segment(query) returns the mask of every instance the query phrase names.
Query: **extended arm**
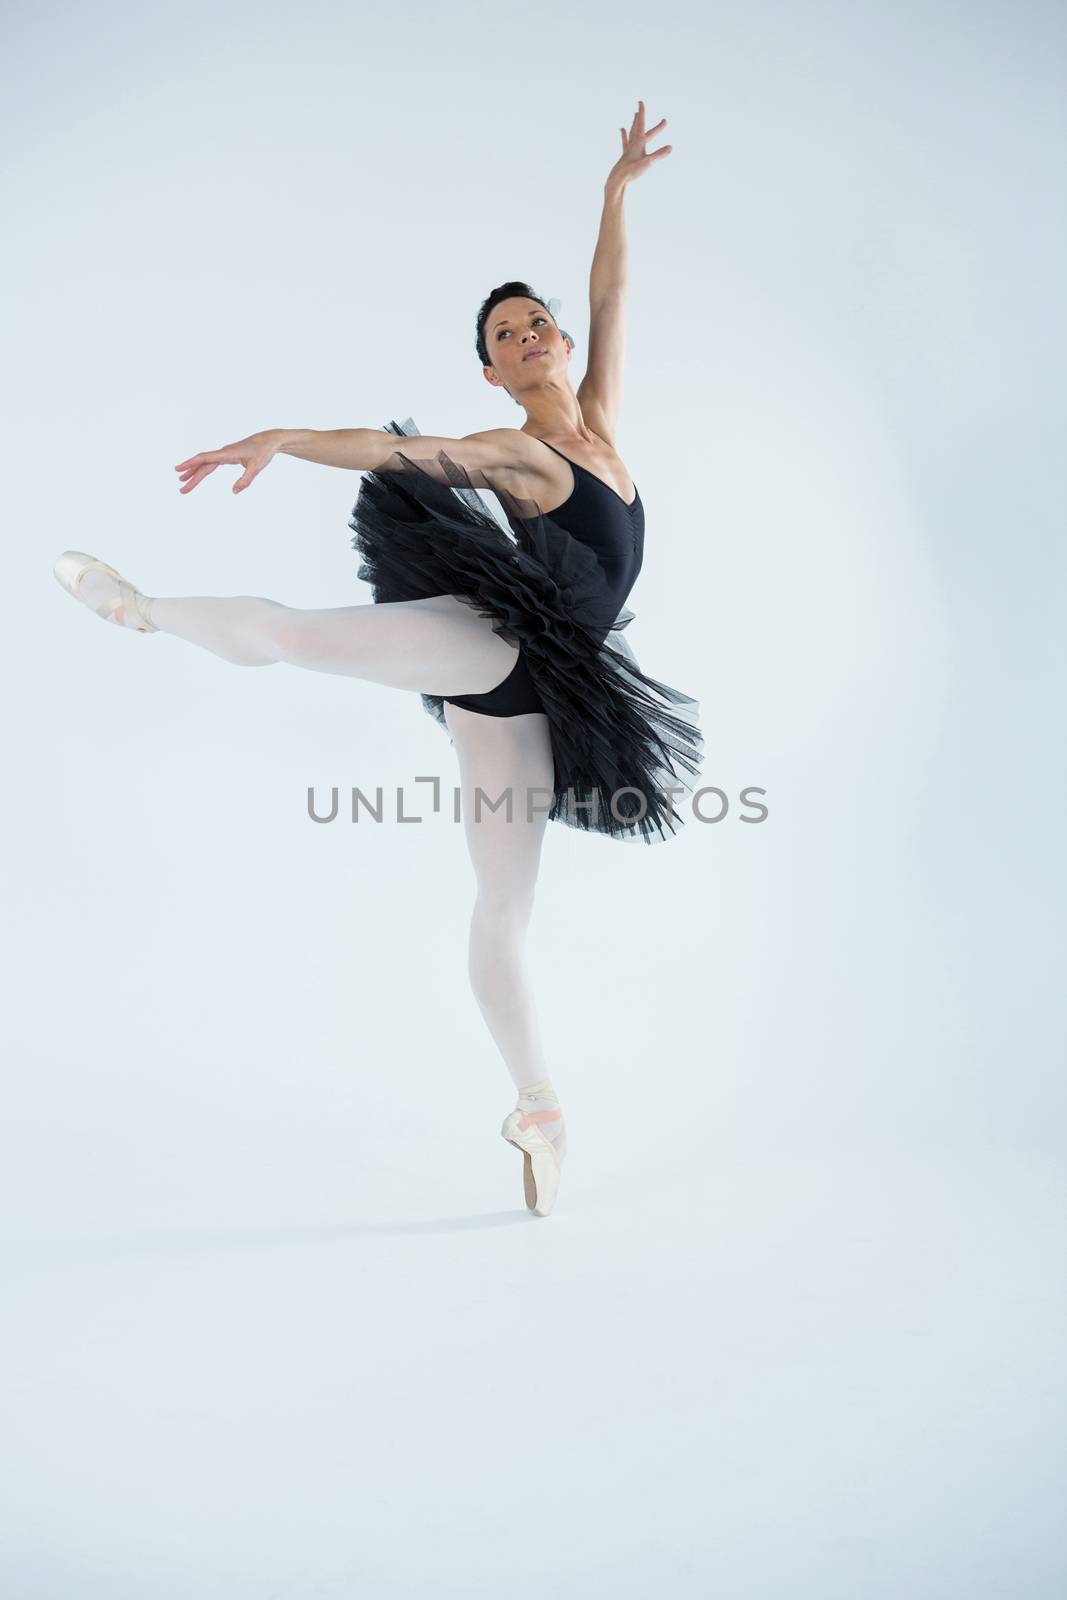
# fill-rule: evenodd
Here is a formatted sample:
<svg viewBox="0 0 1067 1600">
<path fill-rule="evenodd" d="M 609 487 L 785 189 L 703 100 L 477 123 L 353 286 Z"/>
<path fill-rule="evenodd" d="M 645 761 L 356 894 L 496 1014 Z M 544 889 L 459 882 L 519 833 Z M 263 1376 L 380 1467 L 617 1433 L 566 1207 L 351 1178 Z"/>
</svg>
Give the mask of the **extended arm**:
<svg viewBox="0 0 1067 1600">
<path fill-rule="evenodd" d="M 214 451 L 202 452 L 176 465 L 184 495 L 222 464 L 242 465 L 245 473 L 232 485 L 233 493 L 246 489 L 277 454 L 284 453 L 317 463 L 358 471 L 383 470 L 398 450 L 447 484 L 451 479 L 433 465 L 442 452 L 471 475 L 492 470 L 507 474 L 510 470 L 527 468 L 534 448 L 528 436 L 516 429 L 491 429 L 457 439 L 441 436 L 399 435 L 383 430 L 364 428 L 327 430 L 278 428 L 265 430 Z"/>
<path fill-rule="evenodd" d="M 442 451 L 469 472 L 479 469 L 516 467 L 522 463 L 525 438 L 516 439 L 515 429 L 491 429 L 458 439 L 431 435 L 400 435 L 376 429 L 356 428 L 329 430 L 299 429 L 272 430 L 279 439 L 278 452 L 314 462 L 354 470 L 375 470 L 383 467 L 399 448 L 410 459 L 422 464 L 434 461 Z"/>
<path fill-rule="evenodd" d="M 589 281 L 590 325 L 588 359 L 585 373 L 576 393 L 585 421 L 613 447 L 621 408 L 625 346 L 625 311 L 628 286 L 624 204 L 625 185 L 617 184 L 606 188 L 600 227 Z"/>
<path fill-rule="evenodd" d="M 621 128 L 622 154 L 611 170 L 605 184 L 603 210 L 589 280 L 590 322 L 589 352 L 586 372 L 576 394 L 586 422 L 613 446 L 621 406 L 625 344 L 625 308 L 628 289 L 628 269 L 623 197 L 628 184 L 656 161 L 671 152 L 670 144 L 647 155 L 644 144 L 666 125 L 666 118 L 646 132 L 644 103 L 640 100 L 629 134 Z"/>
</svg>

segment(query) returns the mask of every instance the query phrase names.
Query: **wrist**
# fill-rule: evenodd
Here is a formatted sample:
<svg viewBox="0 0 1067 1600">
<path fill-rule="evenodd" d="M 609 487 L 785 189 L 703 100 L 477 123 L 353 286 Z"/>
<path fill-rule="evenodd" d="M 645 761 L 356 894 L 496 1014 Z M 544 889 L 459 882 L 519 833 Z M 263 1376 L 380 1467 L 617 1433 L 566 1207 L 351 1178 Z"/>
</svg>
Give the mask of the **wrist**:
<svg viewBox="0 0 1067 1600">
<path fill-rule="evenodd" d="M 277 452 L 294 454 L 297 449 L 311 438 L 314 431 L 306 428 L 296 429 L 279 428 L 267 430 L 263 436 L 273 441 Z"/>
</svg>

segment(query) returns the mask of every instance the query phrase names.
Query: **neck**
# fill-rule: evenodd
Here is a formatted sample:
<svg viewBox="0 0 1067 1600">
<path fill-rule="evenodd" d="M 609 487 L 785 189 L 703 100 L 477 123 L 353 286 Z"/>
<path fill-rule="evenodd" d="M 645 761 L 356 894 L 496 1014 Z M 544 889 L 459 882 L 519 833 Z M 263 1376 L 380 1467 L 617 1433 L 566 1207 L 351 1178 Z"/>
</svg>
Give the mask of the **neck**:
<svg viewBox="0 0 1067 1600">
<path fill-rule="evenodd" d="M 521 430 L 536 437 L 551 436 L 582 440 L 591 444 L 596 441 L 584 421 L 578 399 L 568 385 L 565 391 L 550 386 L 523 402 L 528 419 Z"/>
</svg>

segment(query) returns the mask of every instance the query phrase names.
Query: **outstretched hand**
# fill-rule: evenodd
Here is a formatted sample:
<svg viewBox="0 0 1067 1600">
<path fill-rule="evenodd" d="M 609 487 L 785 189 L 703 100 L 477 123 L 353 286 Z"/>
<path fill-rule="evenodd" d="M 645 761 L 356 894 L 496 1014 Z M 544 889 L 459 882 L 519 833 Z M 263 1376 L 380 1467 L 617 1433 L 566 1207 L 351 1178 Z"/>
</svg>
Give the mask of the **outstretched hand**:
<svg viewBox="0 0 1067 1600">
<path fill-rule="evenodd" d="M 232 486 L 233 493 L 237 493 L 248 487 L 276 454 L 280 443 L 276 429 L 253 435 L 217 450 L 196 454 L 174 467 L 183 480 L 179 493 L 186 494 L 221 464 L 236 464 L 244 467 L 244 473 Z"/>
<path fill-rule="evenodd" d="M 620 128 L 622 143 L 622 154 L 611 170 L 605 185 L 606 189 L 623 187 L 646 170 L 651 165 L 671 152 L 672 146 L 666 145 L 655 151 L 646 153 L 645 146 L 646 142 L 656 136 L 666 125 L 666 118 L 662 119 L 653 128 L 646 130 L 644 101 L 640 101 L 628 134 L 624 128 Z"/>
</svg>

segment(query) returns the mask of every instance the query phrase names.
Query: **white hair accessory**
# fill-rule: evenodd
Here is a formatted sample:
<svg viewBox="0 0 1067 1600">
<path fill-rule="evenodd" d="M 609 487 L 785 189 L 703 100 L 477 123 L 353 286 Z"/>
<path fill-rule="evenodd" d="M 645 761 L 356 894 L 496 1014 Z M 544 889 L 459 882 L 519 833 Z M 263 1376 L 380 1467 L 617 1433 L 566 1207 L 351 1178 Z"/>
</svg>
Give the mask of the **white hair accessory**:
<svg viewBox="0 0 1067 1600">
<path fill-rule="evenodd" d="M 561 306 L 561 300 L 557 297 L 552 297 L 546 301 L 546 307 L 559 326 L 559 313 Z M 567 331 L 560 327 L 561 333 L 573 349 L 575 345 L 575 341 Z"/>
</svg>

